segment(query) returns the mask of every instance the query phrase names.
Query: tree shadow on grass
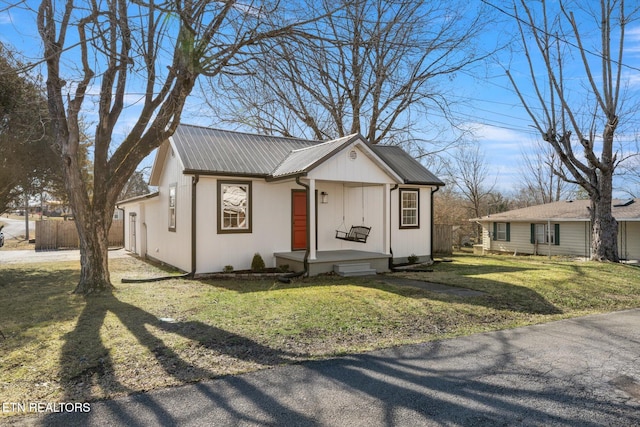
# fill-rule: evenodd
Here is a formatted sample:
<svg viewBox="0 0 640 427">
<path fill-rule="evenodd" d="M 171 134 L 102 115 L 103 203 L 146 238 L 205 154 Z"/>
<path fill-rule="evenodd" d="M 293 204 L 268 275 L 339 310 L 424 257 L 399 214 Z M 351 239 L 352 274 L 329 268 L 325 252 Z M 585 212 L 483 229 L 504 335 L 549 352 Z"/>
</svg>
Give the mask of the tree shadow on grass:
<svg viewBox="0 0 640 427">
<path fill-rule="evenodd" d="M 200 383 L 188 389 L 171 389 L 158 393 L 140 394 L 126 400 L 104 402 L 87 414 L 65 414 L 55 417 L 49 425 L 86 424 L 104 425 L 109 422 L 130 425 L 212 424 L 217 425 L 286 425 L 305 426 L 328 425 L 522 425 L 564 425 L 569 426 L 638 425 L 640 417 L 635 406 L 613 395 L 601 396 L 604 386 L 592 391 L 589 378 L 603 373 L 596 365 L 584 376 L 582 367 L 574 367 L 569 360 L 550 371 L 548 361 L 558 356 L 552 351 L 545 355 L 554 344 L 545 340 L 549 332 L 532 329 L 522 329 L 481 335 L 474 337 L 409 346 L 315 362 Z M 584 325 L 571 331 L 572 336 L 579 335 L 586 350 L 590 349 L 591 325 Z M 635 357 L 633 345 L 627 345 L 620 361 L 631 366 Z M 600 338 L 610 336 L 610 327 L 604 326 Z M 612 339 L 611 346 L 619 345 L 620 340 Z M 560 334 L 556 328 L 551 335 Z M 582 372 L 576 376 L 575 368 Z"/>
<path fill-rule="evenodd" d="M 366 283 L 367 286 L 376 288 L 413 298 L 423 298 L 450 303 L 462 303 L 480 306 L 497 310 L 506 310 L 531 314 L 550 315 L 561 314 L 564 312 L 539 293 L 527 287 L 492 280 L 469 278 L 467 287 L 444 285 L 427 281 L 422 278 L 407 279 L 400 277 L 383 278 Z"/>
<path fill-rule="evenodd" d="M 428 299 L 450 303 L 464 303 L 499 310 L 508 310 L 525 313 L 546 315 L 561 314 L 562 310 L 551 303 L 539 293 L 527 287 L 492 280 L 472 278 L 464 279 L 469 286 L 458 286 L 446 285 L 430 282 L 428 273 L 416 273 L 422 275 L 411 279 L 401 277 L 395 274 L 385 274 L 362 278 L 358 277 L 348 278 L 333 276 L 320 276 L 292 281 L 291 283 L 281 283 L 276 280 L 261 279 L 257 280 L 219 280 L 211 279 L 202 281 L 213 286 L 240 293 L 261 292 L 288 289 L 296 289 L 321 286 L 359 286 L 378 289 L 412 299 Z M 520 268 L 507 268 L 503 272 L 525 270 Z"/>
<path fill-rule="evenodd" d="M 76 286 L 78 278 L 78 270 L 74 268 L 62 268 L 58 264 L 56 268 L 41 270 L 34 268 L 3 266 L 0 272 L 0 328 L 7 339 L 13 337 L 17 339 L 8 339 L 2 344 L 5 350 L 21 346 L 23 342 L 20 338 L 24 333 L 38 327 L 56 322 L 64 322 L 77 317 L 82 308 L 82 304 L 68 293 Z"/>
<path fill-rule="evenodd" d="M 98 387 L 108 396 L 112 394 L 129 394 L 133 392 L 118 380 L 110 351 L 101 339 L 101 332 L 106 316 L 110 313 L 114 314 L 140 344 L 147 348 L 153 355 L 166 374 L 181 382 L 188 382 L 217 376 L 203 367 L 196 366 L 181 358 L 174 348 L 169 347 L 163 340 L 150 331 L 149 327 L 175 334 L 193 341 L 208 351 L 219 353 L 241 360 L 269 366 L 291 363 L 302 355 L 276 350 L 262 345 L 252 340 L 197 321 L 179 322 L 167 322 L 138 307 L 121 301 L 111 294 L 88 298 L 74 330 L 65 335 L 60 360 L 61 371 L 60 376 L 65 395 L 62 400 L 68 402 L 84 402 L 92 399 L 91 387 Z M 163 424 L 175 422 L 170 413 L 142 395 L 137 401 L 152 411 Z M 124 410 L 119 412 L 121 421 L 129 426 L 137 424 Z M 291 413 L 287 416 L 298 416 Z M 274 406 L 274 411 L 280 410 Z"/>
</svg>

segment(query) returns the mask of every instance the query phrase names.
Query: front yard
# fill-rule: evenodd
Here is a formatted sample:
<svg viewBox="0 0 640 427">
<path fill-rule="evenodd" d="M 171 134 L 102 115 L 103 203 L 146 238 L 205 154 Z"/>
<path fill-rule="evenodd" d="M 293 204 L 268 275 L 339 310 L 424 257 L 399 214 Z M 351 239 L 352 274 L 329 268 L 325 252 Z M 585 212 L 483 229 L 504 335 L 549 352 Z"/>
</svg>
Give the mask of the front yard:
<svg viewBox="0 0 640 427">
<path fill-rule="evenodd" d="M 180 279 L 151 283 L 120 283 L 121 277 L 162 275 L 167 273 L 133 258 L 111 260 L 112 280 L 118 290 L 111 296 L 86 299 L 71 294 L 79 273 L 79 263 L 31 264 L 0 266 L 0 329 L 5 337 L 0 336 L 0 396 L 4 402 L 39 401 L 87 401 L 301 361 L 524 325 L 589 314 L 640 307 L 640 268 L 622 265 L 562 261 L 536 257 L 480 257 L 460 254 L 450 263 L 437 263 L 431 272 L 391 274 L 482 291 L 482 296 L 464 297 L 383 283 L 383 277 L 354 279 L 329 276 L 298 280 L 288 285 L 269 279 L 249 281 L 217 280 L 200 281 Z"/>
</svg>

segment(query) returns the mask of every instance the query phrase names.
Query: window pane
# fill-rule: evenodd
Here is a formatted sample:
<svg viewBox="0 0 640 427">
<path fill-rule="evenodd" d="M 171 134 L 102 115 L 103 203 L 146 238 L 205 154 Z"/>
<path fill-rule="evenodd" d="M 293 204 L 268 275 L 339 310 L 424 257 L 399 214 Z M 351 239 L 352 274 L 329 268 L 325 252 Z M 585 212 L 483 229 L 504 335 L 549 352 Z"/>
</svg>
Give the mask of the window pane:
<svg viewBox="0 0 640 427">
<path fill-rule="evenodd" d="M 506 223 L 497 223 L 497 233 L 496 240 L 502 240 L 506 241 Z"/>
<path fill-rule="evenodd" d="M 239 184 L 226 184 L 222 186 L 222 207 L 222 229 L 244 229 L 248 228 L 247 214 L 248 210 L 248 186 Z"/>
<path fill-rule="evenodd" d="M 417 194 L 414 192 L 404 192 L 403 194 L 402 207 L 405 208 L 417 208 Z"/>
<path fill-rule="evenodd" d="M 172 184 L 169 188 L 169 228 L 172 232 L 176 227 L 176 185 Z"/>
<path fill-rule="evenodd" d="M 417 227 L 419 224 L 419 194 L 417 190 L 401 189 L 400 192 L 400 227 Z"/>
</svg>

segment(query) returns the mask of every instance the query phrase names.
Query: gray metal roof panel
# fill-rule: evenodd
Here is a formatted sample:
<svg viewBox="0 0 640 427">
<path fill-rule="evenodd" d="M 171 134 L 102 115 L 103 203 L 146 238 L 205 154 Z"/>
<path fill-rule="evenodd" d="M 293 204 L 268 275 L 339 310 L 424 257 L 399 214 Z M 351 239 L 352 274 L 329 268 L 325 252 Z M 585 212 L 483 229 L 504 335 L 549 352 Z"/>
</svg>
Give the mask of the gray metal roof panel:
<svg viewBox="0 0 640 427">
<path fill-rule="evenodd" d="M 419 162 L 404 151 L 401 147 L 385 145 L 373 145 L 372 148 L 405 182 L 405 184 L 430 185 L 444 186 L 445 184 Z"/>
<path fill-rule="evenodd" d="M 186 170 L 193 172 L 198 171 L 210 173 L 231 174 L 262 175 L 267 176 L 288 156 L 291 151 L 319 144 L 318 142 L 301 139 L 270 136 L 249 134 L 238 132 L 220 130 L 181 124 L 172 137 L 173 142 Z"/>
</svg>

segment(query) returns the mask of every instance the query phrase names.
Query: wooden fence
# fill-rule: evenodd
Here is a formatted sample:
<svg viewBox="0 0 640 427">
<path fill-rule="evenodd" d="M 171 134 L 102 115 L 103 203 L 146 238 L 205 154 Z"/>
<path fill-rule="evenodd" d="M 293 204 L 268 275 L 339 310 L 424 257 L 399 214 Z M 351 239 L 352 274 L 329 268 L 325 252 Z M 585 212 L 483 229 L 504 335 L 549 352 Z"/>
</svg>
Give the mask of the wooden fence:
<svg viewBox="0 0 640 427">
<path fill-rule="evenodd" d="M 79 241 L 75 221 L 41 220 L 43 221 L 36 221 L 36 229 L 35 250 L 75 249 L 79 247 Z M 109 246 L 124 246 L 124 224 L 123 220 L 113 220 L 109 233 Z"/>
<path fill-rule="evenodd" d="M 453 233 L 453 227 L 450 225 L 438 224 L 434 224 L 433 248 L 434 254 L 447 255 L 452 255 Z"/>
</svg>

